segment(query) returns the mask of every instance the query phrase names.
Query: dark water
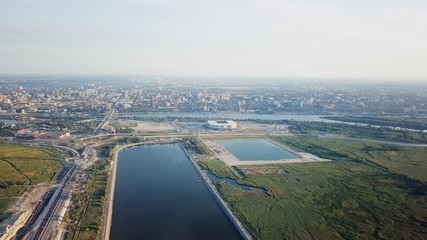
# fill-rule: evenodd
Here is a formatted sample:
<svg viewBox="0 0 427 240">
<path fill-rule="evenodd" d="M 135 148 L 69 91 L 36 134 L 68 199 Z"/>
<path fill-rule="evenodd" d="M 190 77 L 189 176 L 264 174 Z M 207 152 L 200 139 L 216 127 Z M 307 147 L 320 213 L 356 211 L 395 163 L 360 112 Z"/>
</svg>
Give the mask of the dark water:
<svg viewBox="0 0 427 240">
<path fill-rule="evenodd" d="M 168 144 L 166 145 L 154 145 L 133 147 L 120 152 L 118 164 L 111 235 L 111 240 L 133 239 L 242 239 L 239 233 L 214 199 L 185 154 L 177 144 Z"/>
</svg>

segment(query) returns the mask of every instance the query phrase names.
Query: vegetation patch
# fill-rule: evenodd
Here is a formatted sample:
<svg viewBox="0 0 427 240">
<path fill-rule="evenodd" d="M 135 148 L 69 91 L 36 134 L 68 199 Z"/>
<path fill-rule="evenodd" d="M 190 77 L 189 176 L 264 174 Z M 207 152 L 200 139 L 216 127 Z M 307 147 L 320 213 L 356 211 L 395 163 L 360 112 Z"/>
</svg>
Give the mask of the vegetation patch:
<svg viewBox="0 0 427 240">
<path fill-rule="evenodd" d="M 207 170 L 208 170 L 213 174 L 220 178 L 230 178 L 234 179 L 238 178 L 233 170 L 232 170 L 222 161 L 220 160 L 203 157 L 198 159 L 198 163 L 201 167 L 202 169 Z"/>
<path fill-rule="evenodd" d="M 0 199 L 0 213 L 4 212 L 8 207 L 9 205 L 13 200 L 13 198 L 4 198 Z M 0 217 L 0 221 L 2 220 L 1 218 L 1 214 Z"/>
<path fill-rule="evenodd" d="M 211 149 L 210 149 L 204 144 L 196 137 L 189 137 L 191 138 L 187 138 L 184 142 L 184 145 L 188 151 L 197 155 L 212 155 L 214 154 Z"/>
<path fill-rule="evenodd" d="M 427 133 L 423 132 L 418 132 L 401 129 L 392 129 L 388 127 L 360 126 L 362 125 L 351 125 L 343 123 L 310 122 L 294 121 L 289 121 L 288 124 L 290 124 L 290 131 L 295 133 L 304 134 L 333 134 L 344 135 L 348 137 L 361 138 L 365 138 L 381 140 L 404 142 L 413 143 L 427 143 Z"/>
<path fill-rule="evenodd" d="M 387 126 L 405 128 L 409 128 L 419 130 L 423 130 L 427 129 L 427 118 L 417 117 L 378 117 L 366 116 L 362 117 L 354 116 L 327 116 L 322 118 L 326 119 L 335 120 L 339 121 L 357 123 L 368 124 L 372 125 Z"/>
<path fill-rule="evenodd" d="M 242 220 L 255 239 L 425 239 L 427 235 L 427 186 L 415 169 L 400 171 L 392 168 L 397 164 L 409 165 L 422 161 L 421 156 L 426 153 L 424 148 L 393 147 L 372 143 L 301 137 L 276 139 L 295 148 L 335 160 L 331 162 L 294 164 L 282 164 L 287 169 L 287 174 L 248 176 L 244 178 L 245 182 L 268 189 L 269 195 L 258 194 L 252 191 L 246 192 L 224 184 L 218 187 L 219 191 L 238 217 Z M 426 172 L 425 166 L 419 165 L 420 171 Z M 407 159 L 410 152 L 412 157 Z"/>
<path fill-rule="evenodd" d="M 70 231 L 67 236 L 67 239 L 80 239 L 85 240 L 100 239 L 105 208 L 106 206 L 106 194 L 108 179 L 108 171 L 104 163 L 99 163 L 94 166 L 90 173 L 89 179 L 86 185 L 86 190 L 73 195 L 73 205 L 68 212 L 67 218 L 70 223 L 69 229 Z"/>
<path fill-rule="evenodd" d="M 287 138 L 279 138 L 278 140 L 299 150 L 309 152 L 318 156 L 338 161 L 343 160 L 347 161 L 359 162 L 374 166 L 382 167 L 390 171 L 396 172 L 412 178 L 427 182 L 427 165 L 425 161 L 427 154 L 427 147 L 416 147 L 392 145 L 377 143 L 358 141 L 336 139 L 301 137 Z"/>
<path fill-rule="evenodd" d="M 273 124 L 284 124 L 289 125 L 289 131 L 296 134 L 321 135 L 333 134 L 347 136 L 347 137 L 362 138 L 377 140 L 391 141 L 413 143 L 427 143 L 427 132 L 415 131 L 397 128 L 393 129 L 389 127 L 383 126 L 378 127 L 376 126 L 352 125 L 345 123 L 333 123 L 323 122 L 307 121 L 285 120 L 264 120 L 254 119 L 253 121 L 258 123 Z"/>
<path fill-rule="evenodd" d="M 58 158 L 59 157 L 55 153 L 50 150 L 42 148 L 36 147 L 32 147 L 16 144 L 0 143 L 0 158 L 7 159 L 27 159 L 31 160 L 36 159 L 46 159 L 57 160 Z"/>
<path fill-rule="evenodd" d="M 0 143 L 0 216 L 3 212 L 7 208 L 13 198 L 21 195 L 27 187 L 31 185 L 50 181 L 62 167 L 61 163 L 59 161 L 59 154 L 55 151 L 44 148 L 32 147 L 16 144 Z"/>
</svg>

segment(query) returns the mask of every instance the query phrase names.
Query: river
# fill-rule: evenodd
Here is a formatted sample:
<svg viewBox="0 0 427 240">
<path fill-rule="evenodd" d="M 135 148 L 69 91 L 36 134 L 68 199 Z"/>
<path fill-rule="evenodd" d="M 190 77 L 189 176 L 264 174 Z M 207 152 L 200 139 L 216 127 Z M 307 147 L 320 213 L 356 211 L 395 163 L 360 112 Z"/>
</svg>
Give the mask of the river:
<svg viewBox="0 0 427 240">
<path fill-rule="evenodd" d="M 239 121 L 250 119 L 257 120 L 287 120 L 304 121 L 315 122 L 338 123 L 342 123 L 344 124 L 355 125 L 377 127 L 387 127 L 394 130 L 398 129 L 410 131 L 422 131 L 422 130 L 413 129 L 409 128 L 397 128 L 393 126 L 384 125 L 384 126 L 375 125 L 360 123 L 342 121 L 323 118 L 324 117 L 331 116 L 333 115 L 307 115 L 285 114 L 266 114 L 244 113 L 223 112 L 215 113 L 195 113 L 187 112 L 189 113 L 179 112 L 155 113 L 150 112 L 146 113 L 132 112 L 125 112 L 121 113 L 117 113 L 119 117 L 124 118 L 167 118 L 165 117 L 174 118 L 182 118 L 215 119 L 229 119 Z M 425 130 L 422 132 L 426 132 L 427 130 Z"/>
<path fill-rule="evenodd" d="M 125 118 L 134 118 L 132 117 L 141 118 L 163 118 L 167 117 L 174 118 L 193 118 L 216 119 L 221 119 L 244 120 L 248 119 L 267 120 L 285 120 L 308 121 L 312 121 L 321 122 L 319 121 L 328 122 L 337 122 L 337 121 L 320 118 L 324 115 L 312 115 L 278 114 L 266 114 L 244 113 L 229 113 L 225 112 L 215 113 L 189 113 L 179 112 L 157 113 L 136 113 L 117 113 L 120 117 Z"/>
<path fill-rule="evenodd" d="M 177 144 L 156 144 L 133 147 L 123 150 L 119 154 L 114 199 L 111 235 L 111 240 L 128 239 L 242 239 L 238 231 L 211 194 L 192 165 L 189 159 Z"/>
</svg>

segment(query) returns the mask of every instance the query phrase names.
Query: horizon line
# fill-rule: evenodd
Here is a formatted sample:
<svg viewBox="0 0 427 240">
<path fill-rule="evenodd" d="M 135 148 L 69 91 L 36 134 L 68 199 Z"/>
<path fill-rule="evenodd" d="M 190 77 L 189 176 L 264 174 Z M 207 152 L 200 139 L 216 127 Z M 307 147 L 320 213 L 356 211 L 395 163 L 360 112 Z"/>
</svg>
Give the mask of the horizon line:
<svg viewBox="0 0 427 240">
<path fill-rule="evenodd" d="M 141 77 L 160 78 L 202 78 L 198 80 L 209 80 L 221 78 L 228 79 L 244 79 L 259 80 L 263 79 L 274 80 L 309 80 L 313 81 L 317 80 L 326 81 L 358 81 L 362 82 L 375 80 L 378 81 L 389 81 L 386 83 L 423 83 L 427 84 L 427 78 L 423 79 L 419 78 L 395 78 L 373 77 L 314 77 L 304 76 L 306 77 L 298 76 L 279 76 L 257 75 L 252 76 L 244 75 L 208 75 L 174 74 L 110 74 L 88 73 L 0 73 L 0 77 L 105 77 L 120 78 L 118 77 L 127 78 Z"/>
</svg>

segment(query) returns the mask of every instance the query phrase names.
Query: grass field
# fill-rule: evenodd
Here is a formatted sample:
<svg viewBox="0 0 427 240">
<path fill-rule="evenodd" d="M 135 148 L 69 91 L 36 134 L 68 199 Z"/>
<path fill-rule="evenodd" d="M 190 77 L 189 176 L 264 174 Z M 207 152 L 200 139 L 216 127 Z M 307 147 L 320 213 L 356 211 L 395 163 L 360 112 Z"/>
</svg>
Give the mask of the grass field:
<svg viewBox="0 0 427 240">
<path fill-rule="evenodd" d="M 231 178 L 236 179 L 238 176 L 223 162 L 219 160 L 205 157 L 201 157 L 203 158 L 198 159 L 198 163 L 201 167 L 204 170 L 208 170 L 213 174 L 220 178 Z"/>
<path fill-rule="evenodd" d="M 251 232 L 255 239 L 427 239 L 427 186 L 425 180 L 426 165 L 422 156 L 427 156 L 427 149 L 389 146 L 372 143 L 366 143 L 344 140 L 293 137 L 289 138 L 277 139 L 295 148 L 334 160 L 334 162 L 270 165 L 286 169 L 288 173 L 277 175 L 267 175 L 246 177 L 243 181 L 269 189 L 270 196 L 265 195 L 258 191 L 244 191 L 222 182 L 217 186 L 220 192 L 233 210 Z"/>
<path fill-rule="evenodd" d="M 8 198 L 4 199 L 0 199 L 0 213 L 1 213 L 6 210 L 9 205 L 13 200 L 12 198 Z"/>
<path fill-rule="evenodd" d="M 0 143 L 0 157 L 3 158 L 10 159 L 8 158 L 21 159 L 42 159 L 44 160 L 49 159 L 54 160 L 58 159 L 58 155 L 56 153 L 44 148 L 32 147 L 16 144 L 14 144 Z"/>
<path fill-rule="evenodd" d="M 293 147 L 327 158 L 341 160 L 341 157 L 366 164 L 372 163 L 392 171 L 403 174 L 409 177 L 417 179 L 422 181 L 427 182 L 427 147 L 404 147 L 396 145 L 389 145 L 377 143 L 370 143 L 358 141 L 335 139 L 328 139 L 293 137 L 295 138 L 281 138 L 279 140 Z"/>
<path fill-rule="evenodd" d="M 12 144 L 0 143 L 0 216 L 14 198 L 20 196 L 29 185 L 50 181 L 54 176 L 62 167 L 61 163 L 59 161 L 59 156 L 57 152 L 43 148 L 29 147 L 17 144 Z"/>
</svg>

